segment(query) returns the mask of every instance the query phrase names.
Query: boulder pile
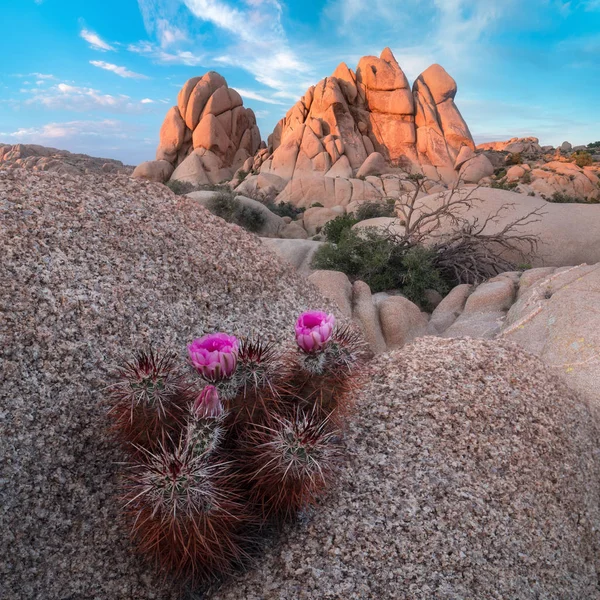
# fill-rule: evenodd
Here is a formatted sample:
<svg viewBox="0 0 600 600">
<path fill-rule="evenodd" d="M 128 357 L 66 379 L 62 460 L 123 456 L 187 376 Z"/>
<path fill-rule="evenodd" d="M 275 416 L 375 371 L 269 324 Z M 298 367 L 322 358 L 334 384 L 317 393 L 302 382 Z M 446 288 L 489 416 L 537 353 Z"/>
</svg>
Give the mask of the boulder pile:
<svg viewBox="0 0 600 600">
<path fill-rule="evenodd" d="M 196 77 L 187 81 L 179 92 L 176 105 L 168 111 L 160 131 L 160 139 L 156 154 L 156 160 L 143 163 L 137 167 L 134 176 L 164 182 L 170 179 L 198 184 L 214 184 L 231 180 L 233 173 L 258 151 L 261 141 L 253 110 L 244 108 L 240 94 L 228 86 L 224 78 L 212 70 L 201 77 Z"/>
</svg>

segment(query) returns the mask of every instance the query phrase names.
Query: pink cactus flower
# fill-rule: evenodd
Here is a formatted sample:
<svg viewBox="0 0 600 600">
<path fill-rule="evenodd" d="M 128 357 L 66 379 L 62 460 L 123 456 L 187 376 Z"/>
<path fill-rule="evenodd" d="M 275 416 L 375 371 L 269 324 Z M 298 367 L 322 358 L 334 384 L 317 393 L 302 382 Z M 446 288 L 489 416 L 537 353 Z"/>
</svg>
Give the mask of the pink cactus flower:
<svg viewBox="0 0 600 600">
<path fill-rule="evenodd" d="M 224 333 L 217 333 L 207 335 L 193 341 L 188 347 L 189 356 L 192 364 L 205 379 L 214 382 L 231 377 L 236 370 L 239 347 L 239 343 L 236 337 L 228 335 Z"/>
<path fill-rule="evenodd" d="M 305 353 L 313 353 L 321 351 L 331 339 L 335 323 L 335 317 L 331 314 L 327 314 L 321 311 L 307 311 L 300 315 L 295 326 L 296 339 L 299 346 Z"/>
<path fill-rule="evenodd" d="M 208 385 L 201 391 L 194 404 L 193 411 L 196 416 L 200 418 L 216 418 L 222 415 L 224 409 L 219 397 L 216 387 L 212 385 Z"/>
</svg>

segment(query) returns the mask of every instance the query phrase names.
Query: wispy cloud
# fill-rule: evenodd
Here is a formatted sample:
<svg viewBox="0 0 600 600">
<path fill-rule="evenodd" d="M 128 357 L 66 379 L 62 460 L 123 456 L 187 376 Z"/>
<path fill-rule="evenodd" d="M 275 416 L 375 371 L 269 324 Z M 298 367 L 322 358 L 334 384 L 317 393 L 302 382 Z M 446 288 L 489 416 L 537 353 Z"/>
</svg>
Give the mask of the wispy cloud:
<svg viewBox="0 0 600 600">
<path fill-rule="evenodd" d="M 228 44 L 203 44 L 202 64 L 214 66 L 223 65 L 240 68 L 252 74 L 257 82 L 273 90 L 271 97 L 273 105 L 278 98 L 298 99 L 309 85 L 316 82 L 313 65 L 299 56 L 290 43 L 282 23 L 283 6 L 278 0 L 245 0 L 234 2 L 230 0 L 181 0 L 197 25 L 204 24 L 207 28 L 205 36 L 213 35 L 215 41 L 229 40 Z M 173 28 L 174 11 L 173 4 L 170 0 L 138 0 L 148 34 L 155 37 L 162 47 L 165 39 L 162 23 L 167 19 Z M 183 56 L 187 52 L 194 57 L 198 54 L 190 50 L 168 53 L 150 43 L 129 47 L 133 51 L 142 51 L 161 62 L 170 62 L 190 65 L 190 57 Z M 206 50 L 216 46 L 218 51 Z M 183 16 L 179 15 L 179 19 L 183 22 Z"/>
<path fill-rule="evenodd" d="M 101 61 L 92 60 L 88 62 L 94 66 L 112 72 L 119 76 L 124 78 L 145 79 L 149 79 L 147 76 L 131 71 L 126 68 L 122 66 L 118 66 L 114 64 Z"/>
<path fill-rule="evenodd" d="M 138 54 L 145 55 L 159 63 L 166 64 L 179 64 L 189 66 L 199 66 L 204 64 L 205 58 L 203 55 L 196 54 L 190 51 L 179 50 L 171 51 L 165 51 L 160 47 L 146 41 L 143 41 L 136 44 L 129 44 L 128 51 Z"/>
<path fill-rule="evenodd" d="M 286 103 L 273 97 L 269 97 L 261 93 L 236 87 L 236 91 L 244 98 L 254 100 L 268 104 L 279 105 L 286 105 Z"/>
<path fill-rule="evenodd" d="M 98 90 L 92 88 L 77 86 L 65 83 L 61 83 L 46 89 L 22 90 L 32 95 L 24 103 L 28 105 L 39 105 L 49 109 L 58 110 L 68 110 L 80 112 L 103 110 L 108 112 L 123 113 L 136 113 L 144 111 L 144 104 L 140 101 L 136 101 L 125 95 L 118 95 L 104 94 Z"/>
<path fill-rule="evenodd" d="M 103 51 L 116 51 L 115 47 L 102 40 L 98 34 L 85 28 L 80 31 L 80 37 L 87 41 L 92 49 Z"/>
<path fill-rule="evenodd" d="M 84 120 L 79 120 L 60 123 L 56 122 L 49 123 L 39 127 L 24 128 L 20 128 L 12 132 L 1 132 L 0 135 L 6 138 L 15 139 L 22 142 L 31 141 L 50 141 L 73 136 L 90 136 L 94 137 L 102 135 L 109 135 L 112 137 L 119 137 L 125 135 L 122 133 L 124 124 L 115 120 L 105 119 L 100 121 Z"/>
</svg>

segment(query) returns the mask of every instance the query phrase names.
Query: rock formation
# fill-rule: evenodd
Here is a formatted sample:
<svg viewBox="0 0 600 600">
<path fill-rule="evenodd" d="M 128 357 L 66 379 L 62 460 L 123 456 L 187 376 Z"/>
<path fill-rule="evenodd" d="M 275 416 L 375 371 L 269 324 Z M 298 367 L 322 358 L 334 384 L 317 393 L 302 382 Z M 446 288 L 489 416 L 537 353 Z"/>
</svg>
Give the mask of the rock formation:
<svg viewBox="0 0 600 600">
<path fill-rule="evenodd" d="M 98 158 L 82 154 L 75 154 L 68 151 L 34 144 L 0 144 L 0 166 L 8 169 L 21 168 L 21 167 L 35 171 L 48 171 L 73 175 L 93 173 L 99 174 L 103 173 L 110 174 L 131 174 L 135 168 L 125 165 L 120 161 L 112 159 Z"/>
<path fill-rule="evenodd" d="M 398 186 L 390 182 L 386 190 L 381 178 L 377 183 L 363 179 L 390 173 L 387 180 L 398 181 L 398 167 L 411 171 L 420 171 L 433 179 L 451 183 L 457 179 L 456 160 L 463 149 L 473 152 L 475 148 L 469 129 L 454 102 L 456 83 L 440 65 L 433 65 L 420 75 L 411 89 L 406 76 L 387 47 L 379 58 L 372 56 L 362 57 L 355 72 L 342 62 L 333 74 L 308 89 L 306 93 L 288 112 L 269 137 L 267 149 L 260 151 L 254 159 L 246 162 L 243 170 L 276 176 L 280 179 L 281 200 L 302 204 L 311 196 L 317 201 L 320 194 L 338 198 L 338 205 L 397 194 Z M 460 163 L 476 158 L 474 153 Z"/>
<path fill-rule="evenodd" d="M 167 188 L 125 176 L 40 173 L 22 169 L 0 169 L 0 237 L 3 252 L 0 262 L 0 448 L 1 464 L 0 541 L 0 595 L 3 599 L 70 598 L 173 600 L 182 596 L 169 581 L 154 575 L 154 566 L 143 561 L 129 540 L 128 526 L 120 519 L 117 473 L 122 456 L 107 430 L 105 388 L 114 381 L 114 368 L 137 349 L 151 342 L 161 348 L 174 348 L 184 360 L 186 343 L 203 333 L 221 330 L 239 334 L 261 333 L 271 339 L 293 338 L 293 322 L 299 313 L 312 307 L 336 311 L 311 285 L 275 259 L 256 237 L 213 216 L 193 199 L 175 196 Z"/>
<path fill-rule="evenodd" d="M 339 488 L 311 515 L 307 526 L 290 530 L 281 544 L 273 544 L 254 570 L 240 575 L 206 598 L 210 600 L 258 599 L 262 600 L 381 599 L 481 599 L 596 598 L 600 485 L 597 431 L 586 402 L 578 398 L 534 357 L 507 342 L 425 338 L 406 349 L 375 358 L 368 385 L 358 399 L 359 415 L 346 434 L 350 457 L 342 469 Z"/>
<path fill-rule="evenodd" d="M 201 77 L 196 77 L 187 81 L 179 92 L 176 105 L 169 110 L 161 127 L 159 144 L 156 154 L 156 160 L 143 163 L 134 171 L 134 176 L 163 182 L 169 179 L 200 184 L 213 184 L 231 180 L 233 173 L 244 164 L 246 160 L 257 152 L 261 143 L 260 135 L 253 110 L 244 108 L 242 99 L 238 92 L 228 86 L 224 78 L 212 70 Z"/>
</svg>

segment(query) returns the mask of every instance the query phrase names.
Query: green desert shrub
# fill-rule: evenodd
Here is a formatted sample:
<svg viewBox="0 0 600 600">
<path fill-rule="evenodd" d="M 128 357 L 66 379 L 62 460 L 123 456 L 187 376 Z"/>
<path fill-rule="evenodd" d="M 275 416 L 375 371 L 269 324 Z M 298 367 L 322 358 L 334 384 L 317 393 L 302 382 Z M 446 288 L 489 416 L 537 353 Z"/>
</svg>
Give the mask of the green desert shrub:
<svg viewBox="0 0 600 600">
<path fill-rule="evenodd" d="M 517 152 L 518 153 L 512 153 L 507 156 L 505 163 L 507 165 L 519 165 L 523 163 L 523 161 L 521 153 Z"/>
<path fill-rule="evenodd" d="M 584 150 L 579 151 L 575 152 L 571 155 L 571 161 L 581 168 L 592 165 L 594 161 L 591 154 Z"/>
<path fill-rule="evenodd" d="M 513 191 L 518 187 L 518 182 L 507 182 L 505 177 L 498 180 L 493 180 L 491 183 L 491 187 L 495 189 L 500 189 L 508 191 Z"/>
<path fill-rule="evenodd" d="M 198 188 L 193 184 L 189 182 L 182 181 L 176 180 L 171 180 L 165 184 L 171 191 L 177 195 L 184 195 L 191 192 L 196 191 Z"/>
<path fill-rule="evenodd" d="M 555 203 L 581 203 L 585 201 L 575 196 L 560 192 L 555 192 L 549 200 L 547 197 L 547 201 Z"/>
<path fill-rule="evenodd" d="M 341 215 L 327 222 L 321 231 L 327 241 L 336 245 L 339 242 L 342 235 L 346 230 L 350 230 L 352 226 L 359 222 L 352 212 L 347 214 Z"/>
<path fill-rule="evenodd" d="M 316 207 L 321 208 L 325 206 L 320 202 L 315 202 L 311 204 L 310 208 L 314 208 Z"/>
<path fill-rule="evenodd" d="M 524 184 L 530 184 L 532 180 L 532 176 L 530 171 L 526 171 L 522 177 L 521 178 L 521 182 Z"/>
<path fill-rule="evenodd" d="M 346 228 L 342 230 L 338 244 L 326 244 L 317 251 L 313 259 L 313 268 L 318 269 L 343 271 L 352 281 L 360 280 L 366 282 L 374 293 L 398 288 L 408 299 L 424 307 L 427 301 L 424 293 L 426 289 L 434 289 L 441 293 L 447 292 L 447 286 L 435 264 L 435 252 L 416 246 L 411 247 L 397 243 L 390 237 L 374 229 L 367 228 L 359 231 Z"/>
<path fill-rule="evenodd" d="M 236 224 L 251 232 L 256 233 L 263 227 L 266 221 L 265 215 L 258 209 L 245 205 L 231 192 L 221 192 L 207 202 L 207 207 L 212 213 L 228 222 Z"/>
<path fill-rule="evenodd" d="M 386 217 L 391 217 L 395 216 L 395 199 L 388 199 L 385 203 L 377 202 L 363 202 L 357 209 L 355 214 L 357 221 L 362 221 L 373 218 Z"/>
<path fill-rule="evenodd" d="M 305 208 L 300 208 L 295 206 L 289 202 L 281 202 L 277 203 L 273 202 L 268 202 L 264 204 L 270 211 L 277 215 L 281 217 L 289 217 L 295 219 L 301 214 L 305 211 Z"/>
<path fill-rule="evenodd" d="M 594 150 L 600 150 L 600 141 L 596 141 L 596 142 L 589 143 L 587 146 L 587 148 Z"/>
</svg>

